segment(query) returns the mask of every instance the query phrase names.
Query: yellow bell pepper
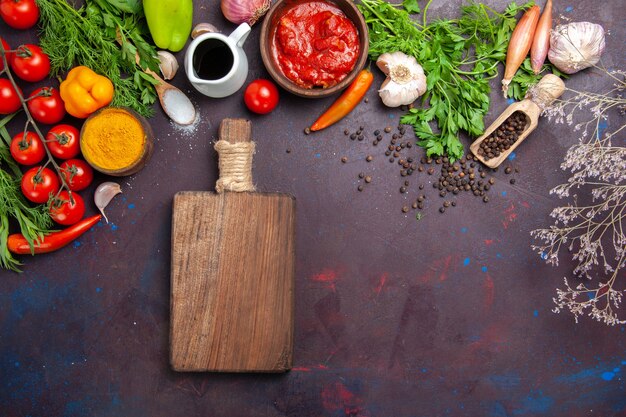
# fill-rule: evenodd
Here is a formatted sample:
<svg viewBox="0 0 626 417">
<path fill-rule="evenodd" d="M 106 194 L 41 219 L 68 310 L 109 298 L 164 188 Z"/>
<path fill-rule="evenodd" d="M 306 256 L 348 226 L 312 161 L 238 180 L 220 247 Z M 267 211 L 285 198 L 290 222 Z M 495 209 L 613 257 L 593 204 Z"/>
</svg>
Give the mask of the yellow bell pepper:
<svg viewBox="0 0 626 417">
<path fill-rule="evenodd" d="M 97 110 L 110 104 L 113 98 L 114 92 L 114 88 L 112 82 L 106 77 L 96 73 L 86 66 L 77 66 L 69 72 L 66 79 L 60 85 L 60 94 L 65 104 L 66 111 L 71 115 L 78 118 L 85 118 Z"/>
</svg>

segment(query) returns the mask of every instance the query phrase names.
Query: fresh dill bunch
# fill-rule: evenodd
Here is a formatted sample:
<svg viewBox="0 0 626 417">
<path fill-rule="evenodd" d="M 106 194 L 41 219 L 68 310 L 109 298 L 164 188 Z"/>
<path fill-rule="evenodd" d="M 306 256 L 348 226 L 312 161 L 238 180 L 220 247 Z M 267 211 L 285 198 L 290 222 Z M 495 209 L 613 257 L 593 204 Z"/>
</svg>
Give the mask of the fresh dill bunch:
<svg viewBox="0 0 626 417">
<path fill-rule="evenodd" d="M 98 73 L 106 76 L 114 83 L 115 93 L 112 105 L 130 107 L 145 116 L 151 116 L 153 112 L 152 105 L 156 100 L 156 93 L 153 87 L 156 81 L 143 72 L 142 67 L 158 71 L 158 62 L 155 49 L 144 38 L 147 34 L 141 9 L 120 7 L 101 0 L 87 0 L 85 5 L 77 9 L 64 0 L 36 0 L 40 10 L 40 42 L 43 49 L 50 56 L 52 76 L 61 76 L 75 66 L 84 65 Z M 135 63 L 135 54 L 139 54 L 141 66 Z"/>
</svg>

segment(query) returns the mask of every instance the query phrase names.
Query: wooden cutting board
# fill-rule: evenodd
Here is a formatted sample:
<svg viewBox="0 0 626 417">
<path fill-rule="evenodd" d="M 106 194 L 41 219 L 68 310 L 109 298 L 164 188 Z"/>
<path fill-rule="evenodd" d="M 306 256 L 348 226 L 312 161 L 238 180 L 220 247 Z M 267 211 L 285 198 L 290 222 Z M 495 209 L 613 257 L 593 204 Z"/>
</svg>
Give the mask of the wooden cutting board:
<svg viewBox="0 0 626 417">
<path fill-rule="evenodd" d="M 170 363 L 175 371 L 257 372 L 282 372 L 291 368 L 292 358 L 294 318 L 295 220 L 295 199 L 285 194 L 225 191 L 220 194 L 209 192 L 179 192 L 174 196 L 172 230 Z M 225 119 L 220 126 L 220 139 L 231 143 L 250 142 L 251 122 L 240 119 Z M 226 170 L 220 163 L 221 176 Z"/>
</svg>

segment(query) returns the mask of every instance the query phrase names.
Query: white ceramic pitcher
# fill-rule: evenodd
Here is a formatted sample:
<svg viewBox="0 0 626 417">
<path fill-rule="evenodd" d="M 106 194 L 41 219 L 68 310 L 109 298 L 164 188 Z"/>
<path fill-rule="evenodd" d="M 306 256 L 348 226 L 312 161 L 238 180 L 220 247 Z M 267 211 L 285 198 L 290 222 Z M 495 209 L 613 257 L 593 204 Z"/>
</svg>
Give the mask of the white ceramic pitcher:
<svg viewBox="0 0 626 417">
<path fill-rule="evenodd" d="M 252 28 L 246 23 L 242 23 L 228 36 L 218 33 L 206 33 L 199 36 L 191 42 L 186 52 L 184 61 L 185 71 L 190 82 L 198 91 L 207 96 L 217 98 L 226 97 L 238 91 L 245 82 L 248 71 L 248 63 L 246 55 L 243 49 L 243 45 Z"/>
</svg>

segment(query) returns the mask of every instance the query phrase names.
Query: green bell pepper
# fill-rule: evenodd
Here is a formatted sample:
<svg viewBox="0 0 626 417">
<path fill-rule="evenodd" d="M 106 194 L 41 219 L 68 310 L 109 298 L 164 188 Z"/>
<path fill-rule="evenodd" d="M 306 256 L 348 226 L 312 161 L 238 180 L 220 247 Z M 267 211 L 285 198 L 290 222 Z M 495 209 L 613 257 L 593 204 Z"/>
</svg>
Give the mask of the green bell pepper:
<svg viewBox="0 0 626 417">
<path fill-rule="evenodd" d="M 150 32 L 155 43 L 160 49 L 167 49 L 173 52 L 177 52 L 183 49 L 192 30 L 193 4 L 192 0 L 143 0 L 143 7 Z"/>
</svg>

